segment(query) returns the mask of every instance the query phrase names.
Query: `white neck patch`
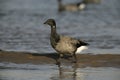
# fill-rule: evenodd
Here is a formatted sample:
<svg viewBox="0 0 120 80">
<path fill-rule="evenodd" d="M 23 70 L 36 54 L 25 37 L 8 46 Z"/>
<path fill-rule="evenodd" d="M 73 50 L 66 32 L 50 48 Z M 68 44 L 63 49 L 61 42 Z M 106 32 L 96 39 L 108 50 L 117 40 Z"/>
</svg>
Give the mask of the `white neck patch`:
<svg viewBox="0 0 120 80">
<path fill-rule="evenodd" d="M 53 28 L 56 28 L 56 26 L 53 26 Z"/>
</svg>

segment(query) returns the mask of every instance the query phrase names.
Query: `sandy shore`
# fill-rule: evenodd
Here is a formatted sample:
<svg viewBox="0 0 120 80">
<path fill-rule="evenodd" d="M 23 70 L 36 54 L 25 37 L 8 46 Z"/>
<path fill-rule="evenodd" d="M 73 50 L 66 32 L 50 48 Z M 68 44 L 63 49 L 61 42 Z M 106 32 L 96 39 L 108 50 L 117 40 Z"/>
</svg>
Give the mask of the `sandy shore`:
<svg viewBox="0 0 120 80">
<path fill-rule="evenodd" d="M 5 62 L 9 62 L 19 64 L 23 64 L 27 63 L 34 64 L 55 64 L 56 62 L 56 60 L 58 56 L 56 53 L 42 54 L 33 53 L 21 52 L 15 52 L 9 51 L 11 52 L 5 51 L 0 51 L 0 63 Z M 77 63 L 78 67 L 115 67 L 120 68 L 120 55 L 118 54 L 100 54 L 96 55 L 88 54 L 77 54 L 78 61 Z M 61 61 L 63 63 L 68 64 L 66 63 L 71 63 L 70 60 L 66 59 L 63 58 Z"/>
</svg>

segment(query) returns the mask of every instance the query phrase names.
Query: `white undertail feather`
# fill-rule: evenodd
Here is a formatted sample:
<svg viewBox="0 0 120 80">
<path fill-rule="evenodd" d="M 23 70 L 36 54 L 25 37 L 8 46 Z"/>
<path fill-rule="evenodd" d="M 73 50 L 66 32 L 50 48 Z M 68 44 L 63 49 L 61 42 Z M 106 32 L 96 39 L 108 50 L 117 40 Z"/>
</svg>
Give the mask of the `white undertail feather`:
<svg viewBox="0 0 120 80">
<path fill-rule="evenodd" d="M 79 7 L 80 10 L 82 10 L 87 6 L 84 4 L 80 4 Z"/>
<path fill-rule="evenodd" d="M 83 52 L 81 51 L 89 48 L 86 46 L 82 46 L 76 49 L 78 50 L 74 53 L 78 53 Z"/>
</svg>

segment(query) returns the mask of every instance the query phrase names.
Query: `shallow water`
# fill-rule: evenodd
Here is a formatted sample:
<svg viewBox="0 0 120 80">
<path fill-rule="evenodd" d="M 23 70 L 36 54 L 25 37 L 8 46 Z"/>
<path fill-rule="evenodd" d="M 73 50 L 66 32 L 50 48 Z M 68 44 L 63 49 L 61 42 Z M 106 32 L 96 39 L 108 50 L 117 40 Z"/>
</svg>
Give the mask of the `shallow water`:
<svg viewBox="0 0 120 80">
<path fill-rule="evenodd" d="M 6 63 L 1 63 L 0 66 L 0 80 L 119 80 L 120 78 L 120 69 L 116 68 L 106 67 L 93 68 L 89 67 L 83 68 L 77 68 L 70 65 L 68 66 L 63 66 L 60 68 L 55 65 L 40 65 L 24 64 L 20 64 L 8 63 L 10 64 Z"/>
<path fill-rule="evenodd" d="M 102 0 L 101 4 L 90 4 L 85 11 L 77 12 L 68 12 L 58 13 L 57 10 L 57 1 L 55 0 L 50 0 L 48 3 L 48 0 L 0 0 L 0 48 L 4 50 L 15 51 L 26 51 L 30 52 L 47 53 L 56 52 L 51 48 L 49 40 L 50 29 L 51 28 L 43 24 L 48 18 L 54 18 L 56 21 L 58 26 L 57 27 L 57 31 L 61 34 L 70 36 L 87 41 L 90 45 L 88 50 L 83 51 L 83 53 L 96 53 L 94 54 L 103 53 L 120 53 L 120 4 L 119 6 L 120 1 L 118 0 Z M 74 2 L 72 0 L 64 0 L 65 4 L 66 3 Z M 78 2 L 77 0 L 74 1 Z"/>
</svg>

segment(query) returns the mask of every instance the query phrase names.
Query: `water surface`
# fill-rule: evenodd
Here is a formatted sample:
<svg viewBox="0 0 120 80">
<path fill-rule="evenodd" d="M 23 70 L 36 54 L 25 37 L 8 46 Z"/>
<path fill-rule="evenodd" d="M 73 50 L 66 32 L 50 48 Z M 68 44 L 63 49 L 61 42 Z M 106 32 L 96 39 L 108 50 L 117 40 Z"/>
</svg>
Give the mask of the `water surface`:
<svg viewBox="0 0 120 80">
<path fill-rule="evenodd" d="M 1 63 L 0 66 L 0 80 L 119 80 L 120 78 L 120 70 L 119 68 L 105 67 L 95 67 L 97 68 L 93 67 L 95 68 L 90 67 L 82 68 L 78 68 L 74 66 L 74 67 L 70 65 L 68 66 L 63 66 L 60 68 L 55 65 L 40 65 L 24 64 L 20 64 L 8 63 L 10 64 Z"/>
</svg>

